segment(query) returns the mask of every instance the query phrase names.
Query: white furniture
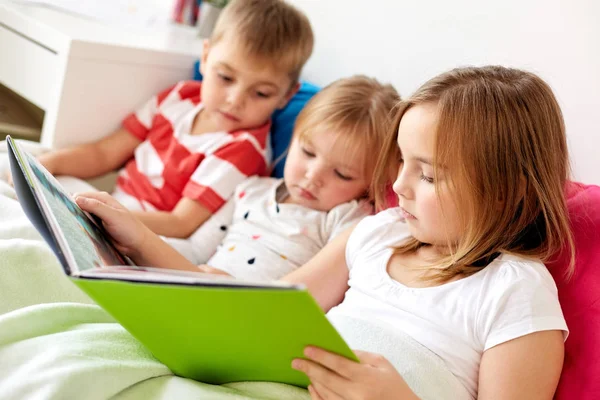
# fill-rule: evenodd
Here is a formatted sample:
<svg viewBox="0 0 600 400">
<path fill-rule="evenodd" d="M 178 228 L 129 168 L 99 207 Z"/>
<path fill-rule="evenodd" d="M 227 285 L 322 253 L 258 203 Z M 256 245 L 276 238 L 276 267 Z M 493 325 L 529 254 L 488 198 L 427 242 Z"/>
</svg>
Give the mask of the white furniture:
<svg viewBox="0 0 600 400">
<path fill-rule="evenodd" d="M 161 26 L 151 30 L 146 28 L 134 30 L 115 27 L 45 7 L 0 0 L 0 82 L 45 111 L 41 142 L 45 146 L 56 148 L 97 139 L 115 130 L 123 117 L 157 92 L 183 79 L 192 77 L 194 60 L 199 57 L 202 44 L 194 28 L 179 26 Z"/>
</svg>

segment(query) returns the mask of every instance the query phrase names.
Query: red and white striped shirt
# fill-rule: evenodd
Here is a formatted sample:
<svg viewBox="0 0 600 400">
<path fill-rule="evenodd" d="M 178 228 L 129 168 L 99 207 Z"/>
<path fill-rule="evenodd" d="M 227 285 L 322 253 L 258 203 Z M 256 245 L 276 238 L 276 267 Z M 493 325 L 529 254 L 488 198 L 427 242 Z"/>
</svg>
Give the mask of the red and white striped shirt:
<svg viewBox="0 0 600 400">
<path fill-rule="evenodd" d="M 271 154 L 269 138 L 270 121 L 258 128 L 231 132 L 220 132 L 190 135 L 194 118 L 202 108 L 200 96 L 201 83 L 196 81 L 183 81 L 153 97 L 142 108 L 124 118 L 123 127 L 143 142 L 135 149 L 134 156 L 119 174 L 117 184 L 119 189 L 136 198 L 142 203 L 148 203 L 158 210 L 171 211 L 183 197 L 196 200 L 214 214 L 232 195 L 237 185 L 252 175 L 267 175 Z"/>
</svg>

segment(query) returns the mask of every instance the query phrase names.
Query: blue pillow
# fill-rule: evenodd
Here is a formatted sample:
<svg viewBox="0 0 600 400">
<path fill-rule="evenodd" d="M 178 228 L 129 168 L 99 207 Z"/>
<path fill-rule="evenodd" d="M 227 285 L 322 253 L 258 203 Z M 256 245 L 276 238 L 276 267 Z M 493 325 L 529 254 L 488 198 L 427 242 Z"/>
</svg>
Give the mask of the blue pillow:
<svg viewBox="0 0 600 400">
<path fill-rule="evenodd" d="M 290 100 L 286 106 L 282 109 L 275 111 L 272 117 L 271 138 L 271 143 L 273 151 L 273 161 L 277 161 L 272 172 L 272 177 L 283 177 L 283 173 L 285 161 L 285 155 L 291 139 L 296 118 L 308 100 L 321 89 L 317 86 L 305 81 L 301 81 L 301 85 L 299 90 Z M 203 80 L 199 70 L 199 59 L 194 66 L 194 80 Z"/>
</svg>

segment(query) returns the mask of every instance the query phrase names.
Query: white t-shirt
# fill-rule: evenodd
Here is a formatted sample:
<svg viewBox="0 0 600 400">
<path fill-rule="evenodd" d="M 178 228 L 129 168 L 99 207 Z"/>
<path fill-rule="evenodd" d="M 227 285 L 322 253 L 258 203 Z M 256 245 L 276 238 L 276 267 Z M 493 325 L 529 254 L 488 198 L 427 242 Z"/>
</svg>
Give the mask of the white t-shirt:
<svg viewBox="0 0 600 400">
<path fill-rule="evenodd" d="M 352 201 L 338 205 L 328 212 L 315 210 L 298 205 L 281 203 L 287 196 L 287 190 L 282 179 L 252 177 L 238 186 L 232 200 L 234 204 L 231 222 L 221 227 L 227 233 L 215 253 L 206 264 L 224 271 L 239 279 L 264 280 L 273 280 L 281 278 L 307 262 L 334 237 L 366 216 L 372 214 L 372 208 L 367 201 Z M 214 228 L 214 234 L 218 235 L 220 231 Z M 218 215 L 217 219 L 223 220 L 222 215 Z"/>
<path fill-rule="evenodd" d="M 438 286 L 422 288 L 410 288 L 392 279 L 387 272 L 387 265 L 392 254 L 394 246 L 409 236 L 409 232 L 397 209 L 390 209 L 362 220 L 354 230 L 348 241 L 346 251 L 346 261 L 349 268 L 349 288 L 342 303 L 329 311 L 328 316 L 333 319 L 337 316 L 348 316 L 361 319 L 366 323 L 383 323 L 409 335 L 441 358 L 453 374 L 462 382 L 473 398 L 477 398 L 479 365 L 484 351 L 499 344 L 534 332 L 548 330 L 562 330 L 568 332 L 559 302 L 555 282 L 543 264 L 512 255 L 503 254 L 480 271 L 468 277 Z"/>
</svg>

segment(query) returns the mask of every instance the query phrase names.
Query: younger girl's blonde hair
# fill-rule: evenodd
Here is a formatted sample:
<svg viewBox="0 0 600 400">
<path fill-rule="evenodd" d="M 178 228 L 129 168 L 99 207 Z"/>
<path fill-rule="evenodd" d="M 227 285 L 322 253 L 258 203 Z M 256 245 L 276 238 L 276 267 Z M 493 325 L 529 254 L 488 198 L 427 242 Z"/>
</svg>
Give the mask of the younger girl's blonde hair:
<svg viewBox="0 0 600 400">
<path fill-rule="evenodd" d="M 462 219 L 463 233 L 458 243 L 450 244 L 451 255 L 435 265 L 437 270 L 430 278 L 439 282 L 447 281 L 459 275 L 467 276 L 479 270 L 500 253 L 510 253 L 547 260 L 566 243 L 570 251 L 572 274 L 574 263 L 574 246 L 570 229 L 564 193 L 570 170 L 564 122 L 559 105 L 549 86 L 539 76 L 519 70 L 497 66 L 455 68 L 430 80 L 399 106 L 393 131 L 385 145 L 386 151 L 379 160 L 374 185 L 377 201 L 381 203 L 385 194 L 383 189 L 390 181 L 389 166 L 394 165 L 397 171 L 399 154 L 396 138 L 401 119 L 408 108 L 430 103 L 437 107 L 438 116 L 434 160 L 434 178 L 438 194 L 440 189 L 437 179 L 440 164 L 445 168 L 444 183 L 457 203 Z M 414 251 L 423 245 L 413 238 L 394 249 L 396 253 L 405 253 Z"/>
<path fill-rule="evenodd" d="M 317 93 L 306 105 L 296 119 L 292 140 L 297 139 L 304 141 L 310 141 L 313 135 L 325 134 L 329 132 L 337 134 L 336 142 L 340 144 L 348 158 L 361 168 L 365 177 L 371 177 L 374 173 L 377 155 L 382 148 L 392 128 L 395 107 L 400 103 L 400 96 L 391 84 L 383 84 L 375 79 L 360 74 L 352 77 L 340 79 L 327 86 Z M 375 199 L 370 192 L 368 198 Z"/>
</svg>

